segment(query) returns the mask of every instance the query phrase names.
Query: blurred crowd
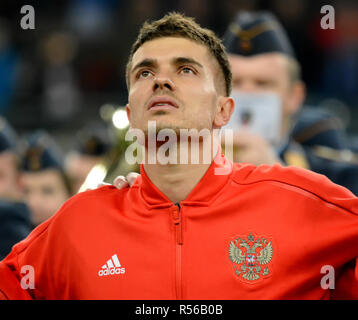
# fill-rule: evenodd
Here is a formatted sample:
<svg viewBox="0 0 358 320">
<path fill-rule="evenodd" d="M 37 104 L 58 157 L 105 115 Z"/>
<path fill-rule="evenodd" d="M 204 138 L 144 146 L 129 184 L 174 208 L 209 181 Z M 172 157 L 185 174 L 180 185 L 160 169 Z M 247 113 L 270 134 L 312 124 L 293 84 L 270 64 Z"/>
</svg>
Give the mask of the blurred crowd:
<svg viewBox="0 0 358 320">
<path fill-rule="evenodd" d="M 94 169 L 100 170 L 99 164 L 103 165 L 106 171 L 98 173 L 95 183 L 106 178 L 109 183 L 114 176 L 138 169 L 121 166 L 125 144 L 122 137 L 129 123 L 115 121 L 116 112 L 126 104 L 125 66 L 129 51 L 141 24 L 145 21 L 159 18 L 169 11 L 177 11 L 193 17 L 203 26 L 212 29 L 221 37 L 227 34 L 232 20 L 249 31 L 256 22 L 236 17 L 239 12 L 269 10 L 277 17 L 289 39 L 292 54 L 278 46 L 280 54 L 288 56 L 295 75 L 289 90 L 285 87 L 285 73 L 281 57 L 269 57 L 262 60 L 245 60 L 241 51 L 234 47 L 228 51 L 233 71 L 233 89 L 245 93 L 274 92 L 283 102 L 283 122 L 279 146 L 271 146 L 261 139 L 247 136 L 236 136 L 240 143 L 240 152 L 234 154 L 237 162 L 270 163 L 280 162 L 287 165 L 297 165 L 326 175 L 335 182 L 343 185 L 358 194 L 358 116 L 358 2 L 345 0 L 340 1 L 276 0 L 231 0 L 225 1 L 203 0 L 196 1 L 122 0 L 60 0 L 55 2 L 33 1 L 35 15 L 35 30 L 22 30 L 20 25 L 22 1 L 8 1 L 0 3 L 0 246 L 0 260 L 10 251 L 11 245 L 22 239 L 34 228 L 54 214 L 67 199 L 78 192 Z M 335 30 L 323 30 L 320 25 L 320 7 L 330 3 L 336 10 Z M 228 49 L 238 35 L 234 33 L 234 38 L 225 43 Z M 304 106 L 311 111 L 296 116 Z M 247 56 L 255 56 L 260 52 L 253 51 Z M 265 43 L 273 38 L 259 40 Z M 266 72 L 269 78 L 260 78 Z"/>
</svg>

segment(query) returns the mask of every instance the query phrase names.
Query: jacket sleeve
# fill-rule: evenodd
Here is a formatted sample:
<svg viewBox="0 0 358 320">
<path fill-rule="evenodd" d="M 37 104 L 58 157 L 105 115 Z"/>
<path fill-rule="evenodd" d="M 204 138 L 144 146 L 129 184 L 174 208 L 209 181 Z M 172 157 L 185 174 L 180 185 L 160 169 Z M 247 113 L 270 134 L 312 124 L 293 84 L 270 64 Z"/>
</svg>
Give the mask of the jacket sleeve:
<svg viewBox="0 0 358 320">
<path fill-rule="evenodd" d="M 32 298 L 28 291 L 28 290 L 22 288 L 21 283 L 20 272 L 14 268 L 10 268 L 9 264 L 5 261 L 11 261 L 16 259 L 16 255 L 13 251 L 6 259 L 0 262 L 0 300 L 32 300 Z M 13 264 L 10 265 L 13 266 Z"/>
<path fill-rule="evenodd" d="M 44 275 L 43 264 L 46 263 L 45 259 L 49 254 L 47 246 L 49 239 L 47 230 L 50 220 L 48 220 L 32 231 L 28 237 L 14 245 L 11 252 L 0 262 L 0 298 L 3 299 L 18 300 L 39 299 L 43 299 L 42 292 L 39 290 L 41 286 L 41 279 Z"/>
</svg>

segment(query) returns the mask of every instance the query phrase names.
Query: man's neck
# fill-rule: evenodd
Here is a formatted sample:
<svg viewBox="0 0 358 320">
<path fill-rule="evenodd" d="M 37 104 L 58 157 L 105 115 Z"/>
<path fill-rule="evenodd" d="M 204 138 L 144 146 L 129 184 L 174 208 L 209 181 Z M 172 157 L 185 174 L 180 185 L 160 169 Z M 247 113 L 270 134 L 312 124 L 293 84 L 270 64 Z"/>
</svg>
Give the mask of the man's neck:
<svg viewBox="0 0 358 320">
<path fill-rule="evenodd" d="M 190 158 L 188 164 L 169 164 L 165 165 L 159 164 L 144 164 L 144 168 L 147 175 L 152 182 L 168 199 L 174 203 L 178 203 L 186 198 L 199 182 L 209 168 L 214 157 L 212 155 L 210 161 L 202 161 L 203 157 L 200 157 L 201 160 L 199 164 L 190 163 Z M 215 152 L 210 154 L 215 156 L 219 150 L 216 146 Z M 202 154 L 202 150 L 200 150 L 200 154 Z M 190 150 L 190 144 L 188 149 Z"/>
</svg>

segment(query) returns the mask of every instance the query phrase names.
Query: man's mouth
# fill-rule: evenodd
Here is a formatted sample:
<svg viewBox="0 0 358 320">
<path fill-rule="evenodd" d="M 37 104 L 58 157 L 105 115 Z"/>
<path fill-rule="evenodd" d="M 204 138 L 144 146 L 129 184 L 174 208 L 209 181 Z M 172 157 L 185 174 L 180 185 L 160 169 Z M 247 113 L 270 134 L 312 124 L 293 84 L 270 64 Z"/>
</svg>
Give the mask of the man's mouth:
<svg viewBox="0 0 358 320">
<path fill-rule="evenodd" d="M 174 99 L 167 97 L 154 97 L 150 102 L 148 108 L 148 110 L 154 110 L 152 111 L 158 110 L 178 108 L 178 105 Z"/>
</svg>

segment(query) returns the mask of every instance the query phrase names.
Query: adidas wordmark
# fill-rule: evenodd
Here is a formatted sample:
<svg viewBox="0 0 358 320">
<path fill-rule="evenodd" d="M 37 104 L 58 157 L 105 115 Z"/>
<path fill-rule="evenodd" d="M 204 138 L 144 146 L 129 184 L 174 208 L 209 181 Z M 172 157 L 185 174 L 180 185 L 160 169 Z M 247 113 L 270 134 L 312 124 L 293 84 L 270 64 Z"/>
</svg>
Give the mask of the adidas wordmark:
<svg viewBox="0 0 358 320">
<path fill-rule="evenodd" d="M 125 272 L 125 268 L 121 266 L 121 265 L 116 254 L 115 254 L 107 261 L 105 265 L 102 266 L 101 270 L 98 271 L 98 275 L 101 277 L 102 276 L 112 275 L 119 274 L 124 274 Z"/>
</svg>

